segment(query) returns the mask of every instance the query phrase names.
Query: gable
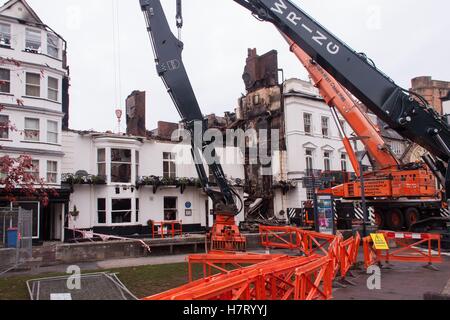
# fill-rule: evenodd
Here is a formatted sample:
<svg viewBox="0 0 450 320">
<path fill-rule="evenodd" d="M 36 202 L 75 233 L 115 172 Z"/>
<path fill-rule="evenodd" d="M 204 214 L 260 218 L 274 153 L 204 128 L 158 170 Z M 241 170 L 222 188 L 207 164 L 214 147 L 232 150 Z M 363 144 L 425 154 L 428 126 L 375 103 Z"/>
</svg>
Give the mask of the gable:
<svg viewBox="0 0 450 320">
<path fill-rule="evenodd" d="M 326 151 L 332 152 L 336 149 L 334 148 L 333 147 L 329 145 L 326 145 L 321 148 L 321 149 L 325 151 Z"/>
<path fill-rule="evenodd" d="M 303 144 L 303 148 L 306 149 L 314 149 L 314 150 L 318 148 L 318 146 L 310 142 Z"/>
<path fill-rule="evenodd" d="M 0 9 L 0 14 L 6 16 L 25 21 L 29 23 L 39 24 L 43 24 L 42 20 L 39 17 L 34 11 L 28 4 L 25 0 L 10 0 L 3 5 Z"/>
</svg>

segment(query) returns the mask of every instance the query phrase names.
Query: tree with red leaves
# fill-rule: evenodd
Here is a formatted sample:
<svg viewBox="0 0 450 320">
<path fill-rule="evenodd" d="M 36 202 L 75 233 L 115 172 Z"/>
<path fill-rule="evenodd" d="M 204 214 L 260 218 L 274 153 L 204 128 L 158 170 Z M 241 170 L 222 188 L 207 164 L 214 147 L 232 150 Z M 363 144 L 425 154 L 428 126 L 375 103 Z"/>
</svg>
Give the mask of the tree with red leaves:
<svg viewBox="0 0 450 320">
<path fill-rule="evenodd" d="M 49 202 L 49 196 L 52 195 L 57 196 L 55 189 L 46 189 L 44 179 L 38 179 L 31 173 L 34 168 L 32 161 L 32 157 L 23 155 L 17 158 L 13 158 L 6 156 L 0 158 L 0 170 L 1 174 L 0 179 L 0 185 L 2 185 L 2 189 L 9 201 L 15 202 L 17 195 L 22 195 L 27 197 L 36 198 L 40 200 L 43 206 L 47 206 Z"/>
</svg>

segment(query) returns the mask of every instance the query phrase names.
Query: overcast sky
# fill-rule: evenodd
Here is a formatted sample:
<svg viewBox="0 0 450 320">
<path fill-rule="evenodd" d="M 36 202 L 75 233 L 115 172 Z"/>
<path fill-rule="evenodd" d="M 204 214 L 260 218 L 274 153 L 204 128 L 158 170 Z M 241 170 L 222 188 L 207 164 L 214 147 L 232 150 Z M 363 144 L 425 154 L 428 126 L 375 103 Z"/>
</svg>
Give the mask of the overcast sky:
<svg viewBox="0 0 450 320">
<path fill-rule="evenodd" d="M 150 43 L 138 0 L 27 0 L 42 20 L 63 36 L 68 42 L 68 59 L 71 70 L 71 99 L 70 128 L 77 129 L 113 130 L 117 128 L 114 110 L 124 106 L 125 97 L 134 90 L 145 90 L 147 94 L 147 129 L 154 129 L 158 120 L 179 122 L 179 117 L 160 79 L 156 75 Z M 377 66 L 402 86 L 409 88 L 411 78 L 423 75 L 429 75 L 441 80 L 450 80 L 450 45 L 448 33 L 450 29 L 450 2 L 445 0 L 293 0 L 335 34 L 357 51 L 364 52 L 376 62 Z M 184 61 L 204 115 L 212 112 L 221 115 L 225 111 L 232 111 L 236 106 L 238 97 L 245 92 L 242 75 L 248 48 L 256 48 L 260 54 L 276 48 L 279 53 L 279 66 L 284 69 L 286 78 L 294 77 L 307 79 L 306 73 L 272 25 L 256 21 L 249 12 L 231 0 L 184 0 L 184 13 L 185 25 L 182 36 L 185 44 Z M 171 24 L 175 29 L 175 0 L 162 0 Z M 114 38 L 114 29 L 119 30 Z"/>
</svg>

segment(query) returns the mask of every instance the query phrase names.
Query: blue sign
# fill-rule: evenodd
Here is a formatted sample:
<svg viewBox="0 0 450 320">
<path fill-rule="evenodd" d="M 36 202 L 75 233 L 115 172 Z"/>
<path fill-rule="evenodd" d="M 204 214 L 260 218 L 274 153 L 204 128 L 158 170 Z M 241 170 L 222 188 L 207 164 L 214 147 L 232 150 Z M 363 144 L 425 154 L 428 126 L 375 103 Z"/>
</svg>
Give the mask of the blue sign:
<svg viewBox="0 0 450 320">
<path fill-rule="evenodd" d="M 186 202 L 185 205 L 186 208 L 189 209 L 192 207 L 192 203 L 190 202 Z"/>
</svg>

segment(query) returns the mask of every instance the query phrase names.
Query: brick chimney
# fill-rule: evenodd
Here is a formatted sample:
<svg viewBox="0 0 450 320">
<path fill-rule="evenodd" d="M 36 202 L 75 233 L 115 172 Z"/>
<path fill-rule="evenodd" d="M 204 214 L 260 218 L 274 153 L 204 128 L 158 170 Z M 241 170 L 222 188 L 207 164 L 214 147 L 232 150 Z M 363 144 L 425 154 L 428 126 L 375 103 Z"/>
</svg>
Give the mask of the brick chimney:
<svg viewBox="0 0 450 320">
<path fill-rule="evenodd" d="M 140 137 L 146 137 L 146 93 L 141 91 L 133 91 L 126 100 L 126 114 L 127 130 L 127 134 Z"/>
<path fill-rule="evenodd" d="M 261 56 L 258 55 L 256 49 L 248 49 L 248 56 L 246 61 L 246 65 L 244 71 L 243 78 L 246 88 L 249 93 L 265 87 L 271 87 L 277 85 L 279 81 L 278 76 L 278 56 L 277 51 L 273 50 Z"/>
<path fill-rule="evenodd" d="M 166 140 L 171 140 L 173 132 L 179 129 L 179 124 L 175 123 L 168 122 L 162 121 L 158 121 L 158 126 L 156 134 L 158 138 Z"/>
<path fill-rule="evenodd" d="M 450 82 L 446 81 L 436 80 L 429 76 L 422 77 L 413 78 L 411 82 L 412 84 L 411 91 L 412 91 L 423 96 L 430 105 L 435 108 L 438 113 L 443 114 L 443 102 L 442 98 L 445 98 L 450 92 Z"/>
</svg>

